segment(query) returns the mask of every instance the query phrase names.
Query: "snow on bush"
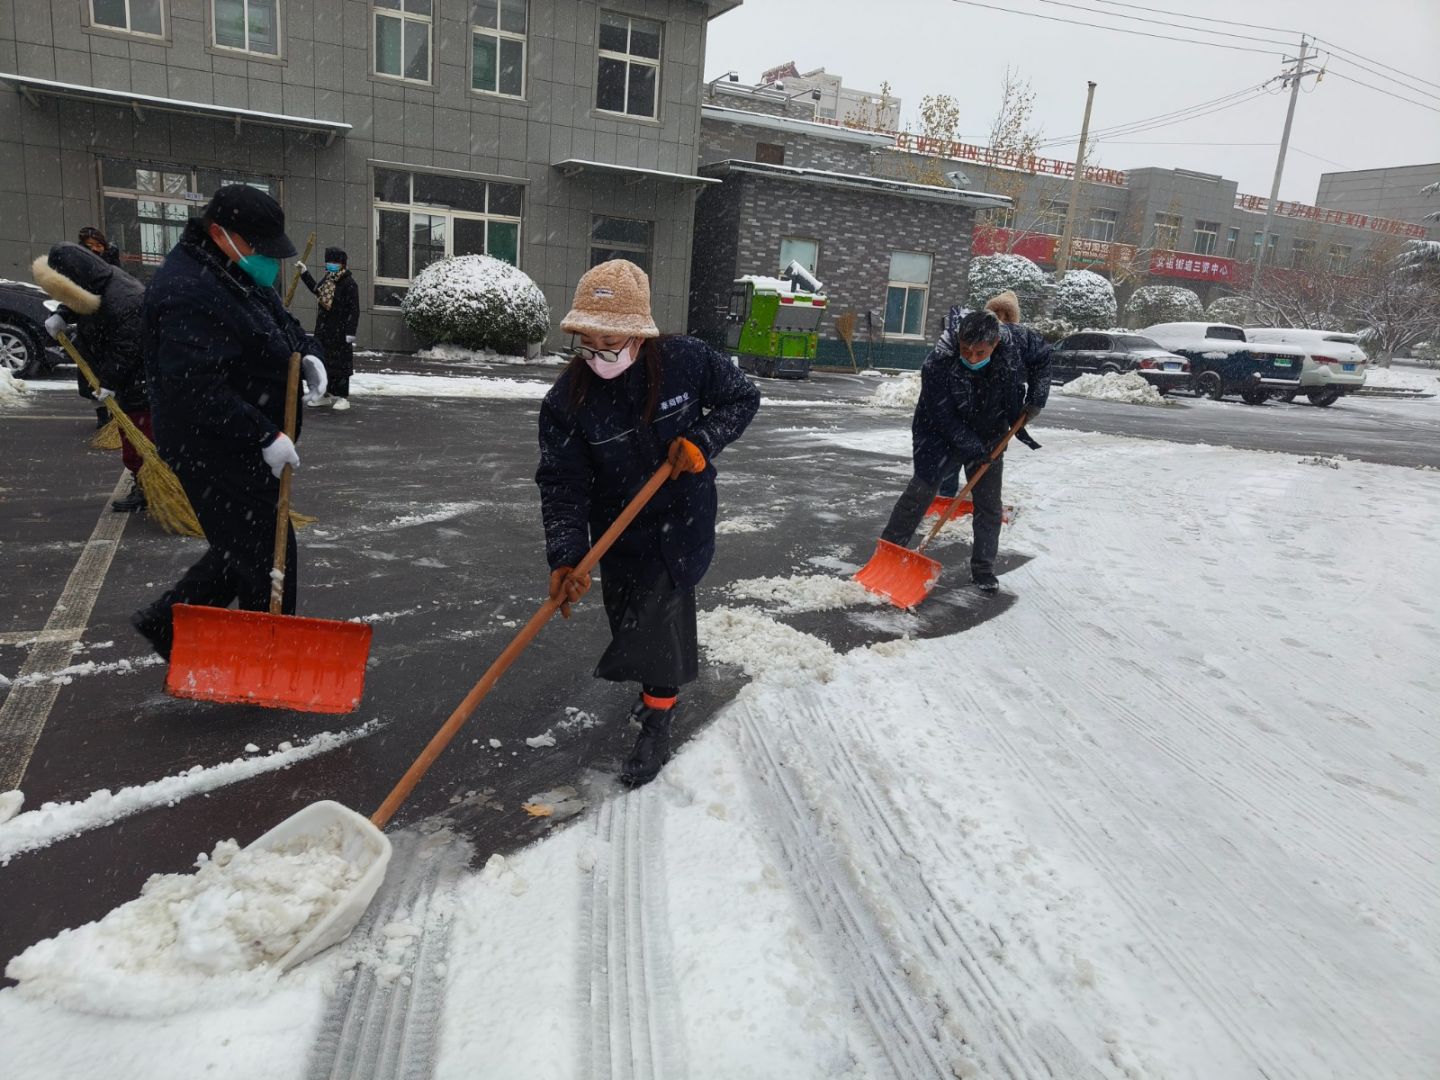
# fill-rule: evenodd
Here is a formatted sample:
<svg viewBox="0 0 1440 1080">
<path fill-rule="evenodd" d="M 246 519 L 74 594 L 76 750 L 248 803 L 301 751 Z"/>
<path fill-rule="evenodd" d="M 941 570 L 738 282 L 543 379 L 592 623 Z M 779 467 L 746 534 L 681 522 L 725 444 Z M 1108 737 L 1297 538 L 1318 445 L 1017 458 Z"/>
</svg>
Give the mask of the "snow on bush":
<svg viewBox="0 0 1440 1080">
<path fill-rule="evenodd" d="M 1238 296 L 1221 296 L 1211 303 L 1206 310 L 1206 318 L 1211 321 L 1240 326 L 1245 326 L 1256 322 L 1251 304 L 1246 298 Z"/>
<path fill-rule="evenodd" d="M 1059 392 L 1065 395 L 1128 404 L 1158 406 L 1163 407 L 1171 404 L 1156 388 L 1136 372 L 1123 373 L 1085 374 L 1060 387 Z"/>
<path fill-rule="evenodd" d="M 1140 287 L 1132 294 L 1125 308 L 1127 324 L 1140 329 L 1157 323 L 1197 321 L 1205 319 L 1205 311 L 1198 296 L 1193 290 L 1174 286 L 1153 285 Z"/>
<path fill-rule="evenodd" d="M 1058 285 L 1053 312 L 1057 318 L 1080 327 L 1096 327 L 1112 325 L 1117 319 L 1118 309 L 1113 286 L 1106 278 L 1094 272 L 1085 270 L 1074 270 L 1066 273 Z"/>
<path fill-rule="evenodd" d="M 913 410 L 918 403 L 921 390 L 921 372 L 915 371 L 897 377 L 887 378 L 877 386 L 870 399 L 870 404 L 875 407 Z"/>
<path fill-rule="evenodd" d="M 0 368 L 0 403 L 9 404 L 18 403 L 24 394 L 28 393 L 24 382 L 13 377 L 9 370 Z"/>
<path fill-rule="evenodd" d="M 451 343 L 468 349 L 487 350 L 510 355 L 524 355 L 527 345 L 542 341 L 550 330 L 550 312 L 542 291 L 526 274 L 505 262 L 483 255 L 467 255 L 444 259 L 426 268 L 414 279 L 401 307 L 407 326 L 424 344 Z"/>
<path fill-rule="evenodd" d="M 1026 320 L 1025 325 L 1039 332 L 1046 341 L 1053 344 L 1078 331 L 1080 327 L 1062 318 L 1046 316 L 1042 316 L 1032 319 Z"/>
<path fill-rule="evenodd" d="M 1023 256 L 1011 254 L 998 254 L 972 258 L 968 272 L 969 306 L 979 309 L 991 298 L 1007 289 L 1015 292 L 1020 301 L 1023 321 L 1032 309 L 1038 310 L 1049 279 L 1036 263 Z"/>
</svg>

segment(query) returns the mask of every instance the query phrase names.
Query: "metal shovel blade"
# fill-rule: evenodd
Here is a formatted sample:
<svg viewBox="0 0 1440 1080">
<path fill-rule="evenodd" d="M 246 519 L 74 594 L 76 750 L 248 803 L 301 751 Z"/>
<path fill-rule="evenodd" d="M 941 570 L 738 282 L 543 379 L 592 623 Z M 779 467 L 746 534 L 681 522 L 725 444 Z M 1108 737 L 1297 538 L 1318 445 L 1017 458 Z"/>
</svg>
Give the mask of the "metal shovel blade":
<svg viewBox="0 0 1440 1080">
<path fill-rule="evenodd" d="M 882 539 L 877 542 L 876 550 L 871 560 L 854 575 L 854 579 L 868 590 L 884 597 L 899 608 L 912 608 L 925 599 L 940 577 L 942 564 L 917 552 Z"/>
<path fill-rule="evenodd" d="M 352 712 L 360 703 L 372 631 L 367 624 L 180 604 L 173 608 L 174 637 L 166 683 L 166 691 L 176 697 L 332 714 Z"/>
</svg>

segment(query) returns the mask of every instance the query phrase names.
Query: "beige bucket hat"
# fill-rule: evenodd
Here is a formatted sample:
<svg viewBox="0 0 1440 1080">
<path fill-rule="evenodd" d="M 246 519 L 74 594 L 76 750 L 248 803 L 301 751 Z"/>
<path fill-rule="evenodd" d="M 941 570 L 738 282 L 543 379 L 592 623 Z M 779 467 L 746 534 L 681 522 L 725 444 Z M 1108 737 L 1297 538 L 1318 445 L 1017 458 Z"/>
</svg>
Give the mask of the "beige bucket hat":
<svg viewBox="0 0 1440 1080">
<path fill-rule="evenodd" d="M 584 333 L 652 338 L 661 336 L 651 314 L 649 279 L 644 271 L 633 263 L 621 258 L 598 264 L 584 274 L 577 285 L 572 308 L 561 323 L 561 330 L 570 333 Z"/>
</svg>

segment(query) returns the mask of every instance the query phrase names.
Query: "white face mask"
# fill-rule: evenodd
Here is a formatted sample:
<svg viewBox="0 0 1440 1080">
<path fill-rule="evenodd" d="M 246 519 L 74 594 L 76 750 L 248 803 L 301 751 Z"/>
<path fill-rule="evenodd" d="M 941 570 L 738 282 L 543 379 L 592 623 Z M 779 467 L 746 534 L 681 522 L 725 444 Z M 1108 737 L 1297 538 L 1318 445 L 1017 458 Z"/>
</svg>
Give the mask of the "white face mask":
<svg viewBox="0 0 1440 1080">
<path fill-rule="evenodd" d="M 593 372 L 602 379 L 613 379 L 624 373 L 635 362 L 637 351 L 633 340 L 619 350 L 597 350 L 581 345 L 576 349 Z"/>
</svg>

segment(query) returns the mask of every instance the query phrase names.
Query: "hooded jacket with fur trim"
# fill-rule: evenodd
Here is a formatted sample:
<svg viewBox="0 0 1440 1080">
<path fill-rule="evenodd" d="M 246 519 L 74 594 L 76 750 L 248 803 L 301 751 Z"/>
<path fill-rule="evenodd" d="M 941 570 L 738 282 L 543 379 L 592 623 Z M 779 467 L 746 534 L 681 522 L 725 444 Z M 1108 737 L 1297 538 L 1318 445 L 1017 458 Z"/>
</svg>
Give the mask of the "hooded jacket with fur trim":
<svg viewBox="0 0 1440 1080">
<path fill-rule="evenodd" d="M 48 255 L 35 260 L 32 269 L 37 284 L 62 305 L 62 314 L 78 325 L 74 345 L 94 371 L 102 386 L 113 391 L 120 407 L 130 413 L 147 407 L 148 398 L 144 374 L 142 316 L 145 288 L 140 282 L 79 244 L 66 242 L 53 246 Z"/>
</svg>

